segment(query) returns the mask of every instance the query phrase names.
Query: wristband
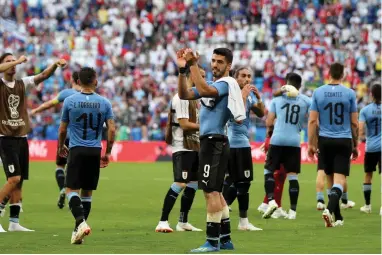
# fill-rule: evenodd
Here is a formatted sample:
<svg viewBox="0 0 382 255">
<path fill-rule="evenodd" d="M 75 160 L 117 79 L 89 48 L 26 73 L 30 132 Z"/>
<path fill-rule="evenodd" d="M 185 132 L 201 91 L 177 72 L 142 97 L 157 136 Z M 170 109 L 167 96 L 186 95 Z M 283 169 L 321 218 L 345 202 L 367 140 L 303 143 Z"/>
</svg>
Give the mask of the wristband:
<svg viewBox="0 0 382 255">
<path fill-rule="evenodd" d="M 179 69 L 179 73 L 182 74 L 186 74 L 187 68 L 186 67 L 182 67 L 180 68 Z"/>
</svg>

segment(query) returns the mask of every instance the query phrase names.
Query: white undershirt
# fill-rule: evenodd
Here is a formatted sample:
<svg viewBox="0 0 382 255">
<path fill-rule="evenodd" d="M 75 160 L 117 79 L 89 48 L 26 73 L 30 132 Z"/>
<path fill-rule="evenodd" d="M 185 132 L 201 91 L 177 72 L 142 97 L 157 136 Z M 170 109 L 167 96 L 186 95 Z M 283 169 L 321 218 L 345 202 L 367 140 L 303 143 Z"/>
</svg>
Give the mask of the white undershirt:
<svg viewBox="0 0 382 255">
<path fill-rule="evenodd" d="M 23 82 L 26 88 L 29 86 L 35 85 L 34 81 L 34 77 L 36 76 L 29 76 L 25 77 L 21 79 Z M 15 80 L 11 82 L 7 81 L 6 81 L 3 77 L 2 80 L 6 86 L 8 86 L 10 88 L 14 88 L 15 84 Z"/>
</svg>

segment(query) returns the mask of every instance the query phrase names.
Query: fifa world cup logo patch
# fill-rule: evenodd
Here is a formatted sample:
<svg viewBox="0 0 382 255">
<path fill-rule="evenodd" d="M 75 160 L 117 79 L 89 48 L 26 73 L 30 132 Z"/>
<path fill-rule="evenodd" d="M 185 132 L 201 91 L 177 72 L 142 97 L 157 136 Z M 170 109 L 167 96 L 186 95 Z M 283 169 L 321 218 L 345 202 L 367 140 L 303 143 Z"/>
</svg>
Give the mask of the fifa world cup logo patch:
<svg viewBox="0 0 382 255">
<path fill-rule="evenodd" d="M 20 97 L 17 95 L 11 94 L 8 98 L 8 103 L 11 115 L 11 118 L 15 119 L 19 117 L 19 111 L 18 113 L 17 108 L 19 105 L 20 101 Z"/>
</svg>

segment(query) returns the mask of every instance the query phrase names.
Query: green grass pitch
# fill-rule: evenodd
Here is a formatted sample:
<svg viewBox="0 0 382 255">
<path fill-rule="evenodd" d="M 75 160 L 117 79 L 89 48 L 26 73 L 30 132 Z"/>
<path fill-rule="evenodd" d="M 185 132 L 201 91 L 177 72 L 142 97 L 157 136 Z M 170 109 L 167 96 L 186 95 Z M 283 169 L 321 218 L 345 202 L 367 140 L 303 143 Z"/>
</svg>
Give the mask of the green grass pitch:
<svg viewBox="0 0 382 255">
<path fill-rule="evenodd" d="M 176 232 L 169 234 L 155 233 L 154 229 L 158 223 L 164 196 L 172 182 L 172 171 L 170 163 L 136 164 L 113 163 L 102 171 L 98 190 L 94 193 L 92 209 L 88 222 L 93 231 L 83 245 L 70 245 L 71 232 L 74 225 L 72 216 L 66 204 L 65 209 L 59 210 L 56 205 L 58 190 L 54 176 L 55 163 L 31 163 L 30 180 L 25 183 L 23 203 L 24 213 L 21 213 L 21 224 L 37 231 L 30 233 L 0 233 L 0 253 L 188 253 L 190 249 L 195 248 L 205 241 L 205 232 Z M 381 253 L 381 219 L 379 212 L 381 202 L 380 181 L 379 174 L 375 175 L 372 194 L 373 213 L 369 215 L 363 214 L 358 210 L 364 203 L 362 190 L 363 174 L 362 166 L 352 166 L 351 175 L 349 179 L 349 199 L 356 202 L 356 207 L 343 212 L 345 226 L 341 228 L 325 228 L 319 211 L 315 210 L 315 181 L 316 173 L 314 165 L 303 165 L 302 173 L 299 177 L 300 185 L 300 194 L 296 220 L 275 219 L 263 220 L 256 209 L 263 199 L 263 166 L 255 163 L 255 180 L 251 186 L 249 218 L 252 223 L 265 230 L 257 232 L 241 232 L 237 230 L 238 220 L 237 202 L 232 205 L 234 210 L 231 214 L 232 236 L 236 249 L 232 253 Z M 198 191 L 188 220 L 197 227 L 205 229 L 205 204 L 202 192 Z M 179 214 L 179 198 L 170 216 L 171 226 L 175 228 Z M 286 183 L 283 199 L 284 210 L 289 208 L 288 184 Z M 0 221 L 4 228 L 8 228 L 8 208 L 7 216 Z M 0 181 L 4 182 L 4 177 Z"/>
</svg>

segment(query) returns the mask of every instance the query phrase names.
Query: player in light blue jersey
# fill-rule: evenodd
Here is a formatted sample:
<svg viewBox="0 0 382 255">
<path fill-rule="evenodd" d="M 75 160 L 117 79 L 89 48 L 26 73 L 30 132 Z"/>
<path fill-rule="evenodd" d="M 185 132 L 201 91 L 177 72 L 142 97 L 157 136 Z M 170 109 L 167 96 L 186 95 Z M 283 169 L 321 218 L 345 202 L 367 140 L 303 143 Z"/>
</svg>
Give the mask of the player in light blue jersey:
<svg viewBox="0 0 382 255">
<path fill-rule="evenodd" d="M 68 127 L 70 131 L 69 154 L 68 158 L 66 182 L 66 194 L 68 199 L 69 207 L 75 219 L 75 228 L 72 234 L 71 244 L 81 244 L 84 237 L 90 233 L 90 228 L 86 222 L 90 213 L 92 197 L 92 191 L 97 189 L 100 171 L 100 167 L 105 167 L 109 164 L 109 159 L 114 141 L 115 131 L 115 124 L 111 104 L 107 99 L 95 93 L 95 88 L 97 84 L 96 73 L 92 68 L 86 67 L 81 69 L 79 75 L 79 79 L 82 91 L 67 98 L 64 102 L 64 104 L 59 132 L 59 153 L 62 157 L 67 155 L 67 150 L 65 143 Z M 101 145 L 102 129 L 105 122 L 107 126 L 107 146 L 105 155 L 101 158 Z"/>
<path fill-rule="evenodd" d="M 239 84 L 228 74 L 232 64 L 233 54 L 228 48 L 216 48 L 213 53 L 211 63 L 211 67 L 214 79 L 212 84 L 208 85 L 201 75 L 197 63 L 197 58 L 189 48 L 179 53 L 184 56 L 190 69 L 191 76 L 197 88 L 188 89 L 184 86 L 179 86 L 179 95 L 180 99 L 187 100 L 201 98 L 201 109 L 199 113 L 200 125 L 200 142 L 199 165 L 199 187 L 203 189 L 207 205 L 207 242 L 200 247 L 191 251 L 196 253 L 218 251 L 221 249 L 234 249 L 231 239 L 229 213 L 229 209 L 222 195 L 222 190 L 225 173 L 228 166 L 229 150 L 229 142 L 225 132 L 225 126 L 230 117 L 234 117 L 240 123 L 245 117 L 244 107 L 241 113 L 242 98 L 235 98 L 235 94 L 229 95 L 230 88 L 240 92 Z M 240 104 L 239 109 L 239 115 L 231 113 L 228 107 L 228 96 L 233 96 L 236 101 Z"/>
<path fill-rule="evenodd" d="M 344 74 L 344 68 L 342 64 L 334 63 L 330 68 L 331 82 L 316 89 L 313 94 L 308 128 L 309 142 L 308 152 L 311 159 L 318 151 L 318 169 L 324 169 L 327 176 L 328 186 L 331 187 L 327 209 L 324 210 L 322 216 L 325 222 L 326 227 L 340 226 L 344 223 L 340 210 L 339 199 L 341 198 L 346 182 L 346 176 L 349 176 L 350 170 L 350 159 L 353 153 L 353 159 L 358 158 L 358 116 L 355 92 L 340 84 Z M 319 133 L 317 138 L 317 126 L 319 126 Z M 332 214 L 336 215 L 334 220 Z M 318 138 L 318 149 L 317 146 L 317 140 Z"/>
<path fill-rule="evenodd" d="M 54 107 L 59 103 L 63 103 L 66 98 L 80 91 L 81 91 L 81 87 L 78 83 L 78 72 L 74 71 L 72 75 L 71 80 L 71 88 L 60 91 L 58 95 L 53 99 L 42 104 L 36 108 L 31 111 L 32 116 L 36 114 L 44 111 Z M 61 210 L 64 206 L 65 202 L 65 191 L 64 187 L 65 181 L 65 167 L 67 162 L 67 158 L 59 156 L 57 151 L 56 158 L 56 166 L 55 175 L 59 190 L 60 193 L 57 205 Z M 65 142 L 66 146 L 70 145 L 68 138 Z"/>
<path fill-rule="evenodd" d="M 241 67 L 235 71 L 234 76 L 241 88 L 243 100 L 245 102 L 246 114 L 246 118 L 242 124 L 239 124 L 232 120 L 228 121 L 228 135 L 230 146 L 230 158 L 228 166 L 228 171 L 229 175 L 226 177 L 225 184 L 228 178 L 232 180 L 232 184 L 228 188 L 228 192 L 223 193 L 225 199 L 230 207 L 237 195 L 239 210 L 239 222 L 238 229 L 252 231 L 263 230 L 254 226 L 248 220 L 247 212 L 249 207 L 249 190 L 253 176 L 253 170 L 251 150 L 249 140 L 250 114 L 251 109 L 258 117 L 263 117 L 265 107 L 261 100 L 261 97 L 256 87 L 250 85 L 252 78 L 252 71 L 247 67 Z"/>
<path fill-rule="evenodd" d="M 375 172 L 378 165 L 379 173 L 381 174 L 381 84 L 376 84 L 372 86 L 371 91 L 373 102 L 362 109 L 360 113 L 359 120 L 360 136 L 361 140 L 365 140 L 365 130 L 366 132 L 366 151 L 364 161 L 364 166 L 365 176 L 364 180 L 363 189 L 365 201 L 365 205 L 359 209 L 366 213 L 371 213 L 371 206 L 370 202 L 373 172 Z M 382 213 L 382 206 L 381 208 L 381 215 Z"/>
<path fill-rule="evenodd" d="M 264 172 L 265 182 L 264 188 L 268 198 L 268 209 L 263 213 L 263 218 L 269 218 L 276 210 L 279 207 L 274 199 L 274 192 L 275 182 L 273 174 L 275 170 L 279 169 L 282 163 L 284 167 L 289 181 L 289 192 L 291 204 L 289 212 L 286 218 L 291 219 L 296 219 L 296 213 L 299 190 L 298 175 L 301 169 L 301 161 L 300 134 L 305 118 L 308 113 L 311 102 L 310 98 L 304 95 L 299 95 L 295 97 L 284 96 L 274 98 L 271 103 L 268 116 L 266 121 L 267 129 L 267 134 L 272 133 L 269 149 L 267 155 Z M 294 86 L 298 91 L 301 86 L 301 77 L 297 74 L 291 72 L 288 76 L 287 84 Z"/>
</svg>

